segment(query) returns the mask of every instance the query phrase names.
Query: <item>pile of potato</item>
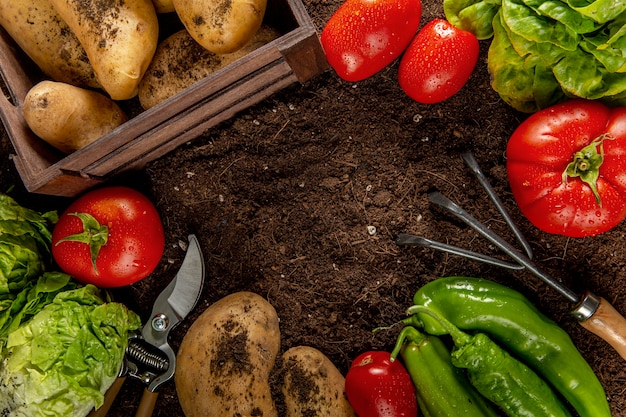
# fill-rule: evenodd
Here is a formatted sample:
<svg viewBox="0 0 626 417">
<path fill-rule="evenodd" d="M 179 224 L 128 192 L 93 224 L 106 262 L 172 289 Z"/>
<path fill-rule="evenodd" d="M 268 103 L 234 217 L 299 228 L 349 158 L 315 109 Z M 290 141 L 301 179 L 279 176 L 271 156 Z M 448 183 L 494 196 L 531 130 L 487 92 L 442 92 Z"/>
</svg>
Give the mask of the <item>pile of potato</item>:
<svg viewBox="0 0 626 417">
<path fill-rule="evenodd" d="M 70 0 L 3 0 L 0 4 L 0 24 L 50 80 L 34 85 L 25 100 L 23 109 L 26 122 L 36 135 L 67 154 L 85 146 L 111 131 L 128 119 L 115 102 L 138 97 L 142 108 L 148 109 L 280 35 L 276 31 L 262 26 L 268 0 L 104 0 L 92 1 Z M 160 23 L 159 14 L 174 13 L 185 28 L 159 43 Z"/>
<path fill-rule="evenodd" d="M 275 399 L 280 394 L 284 400 L 286 417 L 357 417 L 345 397 L 345 379 L 331 361 L 317 349 L 306 346 L 293 347 L 284 352 L 280 359 L 278 370 L 274 369 L 280 349 L 279 318 L 273 306 L 258 294 L 244 291 L 228 295 L 207 308 L 191 326 L 185 335 L 178 352 L 175 379 L 176 390 L 182 409 L 187 417 L 212 417 L 251 416 L 278 417 Z M 281 392 L 272 392 L 271 372 L 277 372 Z"/>
</svg>

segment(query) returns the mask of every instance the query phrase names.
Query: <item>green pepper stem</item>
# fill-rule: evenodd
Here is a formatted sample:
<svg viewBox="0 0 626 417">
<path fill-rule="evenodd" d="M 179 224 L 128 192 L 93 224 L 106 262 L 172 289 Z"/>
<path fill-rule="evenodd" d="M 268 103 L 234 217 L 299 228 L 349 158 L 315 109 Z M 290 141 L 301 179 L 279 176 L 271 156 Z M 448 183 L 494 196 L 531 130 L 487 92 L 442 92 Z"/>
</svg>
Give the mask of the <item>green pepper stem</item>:
<svg viewBox="0 0 626 417">
<path fill-rule="evenodd" d="M 402 329 L 397 339 L 394 347 L 390 355 L 391 361 L 395 361 L 401 350 L 404 344 L 411 342 L 418 344 L 426 339 L 426 335 L 420 332 L 416 328 L 409 326 L 407 326 Z"/>
<path fill-rule="evenodd" d="M 407 311 L 407 313 L 413 315 L 420 314 L 427 314 L 438 322 L 451 337 L 454 343 L 457 347 L 462 346 L 470 342 L 472 336 L 462 331 L 451 322 L 441 315 L 440 314 L 425 306 L 419 305 L 412 305 Z"/>
<path fill-rule="evenodd" d="M 562 180 L 563 184 L 567 183 L 568 178 L 573 178 L 577 177 L 591 188 L 598 205 L 602 206 L 601 198 L 597 189 L 597 181 L 600 175 L 599 170 L 604 160 L 604 151 L 603 144 L 604 140 L 613 140 L 614 138 L 606 133 L 596 138 L 588 145 L 574 153 L 573 161 L 568 164 L 562 175 Z"/>
<path fill-rule="evenodd" d="M 94 270 L 98 274 L 96 262 L 100 249 L 108 242 L 109 230 L 106 225 L 100 225 L 98 221 L 91 215 L 87 213 L 69 213 L 69 214 L 77 217 L 82 221 L 83 231 L 79 233 L 67 236 L 57 241 L 56 245 L 62 242 L 70 241 L 84 243 L 89 245 L 91 260 Z"/>
</svg>

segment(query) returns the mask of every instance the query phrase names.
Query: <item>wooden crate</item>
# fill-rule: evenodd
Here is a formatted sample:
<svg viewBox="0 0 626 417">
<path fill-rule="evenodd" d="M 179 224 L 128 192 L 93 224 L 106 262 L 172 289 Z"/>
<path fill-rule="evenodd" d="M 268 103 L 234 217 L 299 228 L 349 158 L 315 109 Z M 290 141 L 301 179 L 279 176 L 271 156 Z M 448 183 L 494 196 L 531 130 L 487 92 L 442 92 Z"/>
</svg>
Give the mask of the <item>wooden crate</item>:
<svg viewBox="0 0 626 417">
<path fill-rule="evenodd" d="M 0 116 L 14 148 L 13 160 L 27 190 L 34 193 L 72 197 L 122 172 L 139 169 L 149 162 L 163 155 L 237 113 L 293 83 L 306 81 L 327 69 L 328 65 L 316 31 L 309 16 L 300 0 L 269 0 L 265 23 L 279 30 L 282 36 L 147 111 L 140 112 L 115 130 L 88 146 L 69 155 L 62 154 L 34 135 L 27 126 L 22 115 L 21 106 L 29 89 L 43 77 L 35 66 L 16 45 L 6 32 L 0 26 L 0 71 L 6 90 L 0 96 Z"/>
</svg>

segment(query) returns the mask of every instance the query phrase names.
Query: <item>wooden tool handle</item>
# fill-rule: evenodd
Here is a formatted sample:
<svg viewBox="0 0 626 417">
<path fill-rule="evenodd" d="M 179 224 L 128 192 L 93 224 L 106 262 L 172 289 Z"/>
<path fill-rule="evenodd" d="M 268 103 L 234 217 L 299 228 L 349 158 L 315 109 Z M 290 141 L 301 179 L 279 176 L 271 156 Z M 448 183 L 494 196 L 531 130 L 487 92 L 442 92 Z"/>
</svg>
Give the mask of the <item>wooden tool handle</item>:
<svg viewBox="0 0 626 417">
<path fill-rule="evenodd" d="M 622 358 L 626 359 L 626 319 L 607 301 L 603 297 L 598 297 L 599 304 L 595 312 L 588 318 L 579 322 L 583 327 L 605 340 L 619 353 Z"/>
<path fill-rule="evenodd" d="M 99 408 L 91 412 L 87 417 L 105 417 L 110 409 L 126 378 L 125 376 L 121 377 L 118 377 L 107 391 L 105 395 L 103 405 Z"/>
<path fill-rule="evenodd" d="M 151 417 L 153 413 L 158 396 L 158 392 L 152 392 L 146 388 L 143 393 L 139 406 L 135 415 L 135 417 Z"/>
</svg>

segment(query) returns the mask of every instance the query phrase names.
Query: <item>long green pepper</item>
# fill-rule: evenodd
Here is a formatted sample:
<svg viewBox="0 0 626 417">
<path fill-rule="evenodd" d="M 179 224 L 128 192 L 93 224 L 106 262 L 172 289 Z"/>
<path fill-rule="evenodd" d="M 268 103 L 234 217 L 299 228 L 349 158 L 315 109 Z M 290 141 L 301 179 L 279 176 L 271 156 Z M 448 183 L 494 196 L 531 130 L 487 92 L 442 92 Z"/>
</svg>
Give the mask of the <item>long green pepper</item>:
<svg viewBox="0 0 626 417">
<path fill-rule="evenodd" d="M 546 382 L 527 366 L 512 356 L 493 341 L 484 333 L 478 333 L 471 335 L 461 331 L 451 323 L 427 307 L 420 306 L 414 311 L 432 316 L 446 331 L 452 338 L 454 345 L 451 354 L 451 363 L 456 367 L 466 370 L 470 382 L 481 394 L 499 407 L 510 417 L 572 417 L 566 406 L 558 398 Z"/>
<path fill-rule="evenodd" d="M 416 388 L 417 401 L 421 412 L 424 417 L 498 417 L 497 412 L 476 390 L 470 383 L 462 370 L 452 365 L 449 351 L 441 339 L 435 336 L 427 335 L 410 326 L 406 326 L 399 335 L 395 346 L 390 356 L 394 359 L 400 354 Z"/>
<path fill-rule="evenodd" d="M 464 331 L 485 333 L 521 360 L 551 384 L 572 406 L 581 417 L 612 417 L 604 389 L 593 370 L 574 345 L 569 335 L 559 326 L 540 312 L 533 304 L 520 293 L 510 288 L 486 279 L 462 277 L 447 277 L 432 281 L 420 288 L 414 297 L 414 306 L 408 309 L 408 314 L 414 314 L 403 322 L 406 324 L 421 327 L 429 334 L 438 335 L 447 334 L 446 329 L 429 315 L 417 312 L 422 305 L 444 317 L 455 326 Z"/>
</svg>

